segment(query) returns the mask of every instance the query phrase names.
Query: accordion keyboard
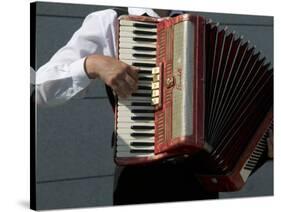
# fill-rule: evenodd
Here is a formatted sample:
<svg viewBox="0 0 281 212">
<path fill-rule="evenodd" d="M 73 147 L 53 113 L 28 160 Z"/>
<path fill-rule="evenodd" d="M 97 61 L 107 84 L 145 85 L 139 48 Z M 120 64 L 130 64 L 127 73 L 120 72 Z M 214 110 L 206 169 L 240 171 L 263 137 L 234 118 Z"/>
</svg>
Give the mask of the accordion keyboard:
<svg viewBox="0 0 281 212">
<path fill-rule="evenodd" d="M 152 91 L 151 87 L 152 79 L 152 68 L 156 66 L 156 55 L 157 29 L 155 23 L 147 23 L 132 21 L 120 20 L 119 43 L 119 59 L 127 64 L 135 66 L 139 68 L 138 77 L 138 87 L 135 93 L 134 93 L 127 99 L 118 99 L 116 128 L 117 138 L 117 157 L 145 157 L 154 155 L 154 107 L 151 103 L 151 95 Z"/>
</svg>

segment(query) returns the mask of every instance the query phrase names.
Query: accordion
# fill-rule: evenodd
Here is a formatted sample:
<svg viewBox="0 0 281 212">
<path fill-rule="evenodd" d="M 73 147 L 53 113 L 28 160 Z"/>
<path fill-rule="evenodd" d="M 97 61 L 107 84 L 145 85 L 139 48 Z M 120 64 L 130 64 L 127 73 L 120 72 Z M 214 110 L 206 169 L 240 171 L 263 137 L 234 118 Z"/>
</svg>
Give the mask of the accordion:
<svg viewBox="0 0 281 212">
<path fill-rule="evenodd" d="M 273 126 L 273 69 L 259 51 L 241 36 L 205 19 L 204 17 L 186 14 L 178 16 L 158 19 L 144 16 L 120 16 L 118 23 L 118 59 L 130 65 L 139 67 L 138 78 L 138 90 L 127 99 L 116 99 L 115 106 L 115 113 L 114 160 L 119 165 L 134 165 L 147 164 L 158 161 L 176 161 L 180 159 L 188 158 L 196 164 L 194 170 L 203 184 L 211 191 L 231 191 L 240 189 L 257 165 L 266 151 L 269 132 Z"/>
</svg>

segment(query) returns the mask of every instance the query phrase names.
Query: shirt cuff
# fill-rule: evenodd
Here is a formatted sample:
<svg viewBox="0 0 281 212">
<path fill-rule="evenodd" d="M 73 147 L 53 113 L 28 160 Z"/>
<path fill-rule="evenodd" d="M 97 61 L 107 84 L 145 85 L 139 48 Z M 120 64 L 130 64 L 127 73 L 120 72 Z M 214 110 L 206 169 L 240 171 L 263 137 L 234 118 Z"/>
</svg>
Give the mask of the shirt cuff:
<svg viewBox="0 0 281 212">
<path fill-rule="evenodd" d="M 86 73 L 84 67 L 84 63 L 86 58 L 82 58 L 74 62 L 69 66 L 70 72 L 71 72 L 74 86 L 80 90 L 85 88 L 90 84 L 91 80 Z"/>
</svg>

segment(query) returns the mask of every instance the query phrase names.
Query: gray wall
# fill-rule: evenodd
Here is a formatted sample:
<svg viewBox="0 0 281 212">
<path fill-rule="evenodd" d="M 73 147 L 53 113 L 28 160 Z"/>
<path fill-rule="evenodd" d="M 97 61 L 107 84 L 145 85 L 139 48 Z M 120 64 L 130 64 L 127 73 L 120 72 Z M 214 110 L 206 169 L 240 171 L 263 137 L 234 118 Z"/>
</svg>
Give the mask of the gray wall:
<svg viewBox="0 0 281 212">
<path fill-rule="evenodd" d="M 45 109 L 38 109 L 37 117 L 38 122 L 37 129 L 37 162 L 36 166 L 37 182 L 37 203 L 38 209 L 44 209 L 112 205 L 114 164 L 112 159 L 111 134 L 113 127 L 113 114 L 107 99 L 102 82 L 96 81 L 88 88 L 85 98 L 71 100 L 67 104 L 53 108 Z M 37 6 L 36 16 L 37 20 L 36 27 L 36 68 L 47 62 L 53 54 L 69 40 L 72 35 L 80 26 L 85 16 L 94 11 L 103 9 L 107 7 L 85 5 L 45 3 L 39 2 Z M 273 62 L 273 17 L 246 16 L 221 14 L 212 14 L 202 13 L 208 17 L 241 33 L 267 55 L 269 59 Z M 254 175 L 250 179 L 246 187 L 241 192 L 221 193 L 221 198 L 247 196 L 273 195 L 272 162 L 268 162 Z"/>
</svg>

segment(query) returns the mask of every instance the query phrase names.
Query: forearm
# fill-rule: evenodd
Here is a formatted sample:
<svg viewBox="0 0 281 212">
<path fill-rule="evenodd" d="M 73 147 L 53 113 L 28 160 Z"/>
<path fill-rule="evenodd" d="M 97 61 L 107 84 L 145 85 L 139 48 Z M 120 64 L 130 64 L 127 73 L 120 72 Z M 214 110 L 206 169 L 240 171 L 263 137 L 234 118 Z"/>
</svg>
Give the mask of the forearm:
<svg viewBox="0 0 281 212">
<path fill-rule="evenodd" d="M 64 103 L 84 90 L 90 83 L 94 77 L 89 77 L 85 71 L 85 58 L 90 55 L 96 54 L 97 55 L 107 55 L 114 56 L 114 46 L 110 45 L 114 42 L 107 42 L 110 41 L 114 41 L 113 33 L 105 34 L 105 32 L 115 32 L 115 27 L 113 24 L 116 18 L 116 12 L 112 10 L 105 10 L 103 11 L 95 12 L 86 17 L 80 29 L 75 32 L 69 42 L 55 53 L 48 63 L 44 65 L 37 71 L 36 82 L 36 88 L 38 96 L 38 104 L 46 106 L 51 106 Z"/>
<path fill-rule="evenodd" d="M 91 81 L 88 77 L 84 69 L 84 59 L 80 59 L 68 64 L 55 65 L 51 63 L 48 63 L 39 69 L 36 74 L 35 88 L 36 92 L 36 101 L 39 106 L 55 106 L 63 103 L 75 96 L 83 90 L 89 85 Z"/>
</svg>

